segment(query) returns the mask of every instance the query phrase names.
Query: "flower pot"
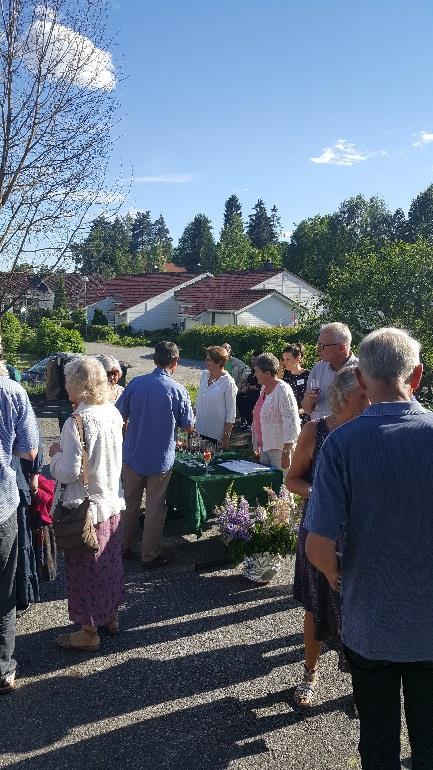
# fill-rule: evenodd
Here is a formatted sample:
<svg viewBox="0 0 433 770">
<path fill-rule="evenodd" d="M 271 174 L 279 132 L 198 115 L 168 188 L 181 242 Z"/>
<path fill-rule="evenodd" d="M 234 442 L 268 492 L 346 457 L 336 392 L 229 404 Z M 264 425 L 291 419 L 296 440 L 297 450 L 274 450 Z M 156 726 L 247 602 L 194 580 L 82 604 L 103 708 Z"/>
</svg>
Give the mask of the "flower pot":
<svg viewBox="0 0 433 770">
<path fill-rule="evenodd" d="M 279 555 L 275 555 L 268 552 L 263 552 L 244 557 L 242 575 L 251 581 L 258 583 L 269 583 L 280 571 L 283 565 L 283 558 Z"/>
</svg>

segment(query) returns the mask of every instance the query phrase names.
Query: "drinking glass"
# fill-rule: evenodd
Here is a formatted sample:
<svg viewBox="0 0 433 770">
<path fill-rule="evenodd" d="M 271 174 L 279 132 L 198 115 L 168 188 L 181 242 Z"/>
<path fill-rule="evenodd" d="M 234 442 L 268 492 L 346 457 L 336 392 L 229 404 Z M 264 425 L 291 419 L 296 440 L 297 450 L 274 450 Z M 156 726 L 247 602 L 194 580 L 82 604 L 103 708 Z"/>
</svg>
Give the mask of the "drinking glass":
<svg viewBox="0 0 433 770">
<path fill-rule="evenodd" d="M 214 453 L 214 449 L 213 445 L 209 442 L 205 442 L 203 449 L 203 460 L 206 466 L 205 474 L 209 474 L 209 467 L 208 469 L 209 464 L 212 459 Z"/>
<path fill-rule="evenodd" d="M 320 393 L 320 382 L 317 378 L 312 378 L 310 382 L 311 389 L 318 397 Z M 317 409 L 317 401 L 316 403 L 313 409 Z"/>
</svg>

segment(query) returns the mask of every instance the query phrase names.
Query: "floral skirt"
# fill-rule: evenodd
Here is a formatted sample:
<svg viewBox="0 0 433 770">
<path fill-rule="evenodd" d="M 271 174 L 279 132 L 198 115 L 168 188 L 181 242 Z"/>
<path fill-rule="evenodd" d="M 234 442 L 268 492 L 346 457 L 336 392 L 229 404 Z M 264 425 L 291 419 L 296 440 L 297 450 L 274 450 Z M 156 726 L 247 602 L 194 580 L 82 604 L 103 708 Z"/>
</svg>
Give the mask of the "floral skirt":
<svg viewBox="0 0 433 770">
<path fill-rule="evenodd" d="M 114 617 L 124 598 L 124 582 L 121 549 L 121 532 L 120 515 L 116 515 L 107 520 L 94 526 L 100 548 L 96 554 L 65 552 L 65 566 L 68 596 L 68 607 L 70 619 L 77 624 L 97 626 L 108 624 Z"/>
</svg>

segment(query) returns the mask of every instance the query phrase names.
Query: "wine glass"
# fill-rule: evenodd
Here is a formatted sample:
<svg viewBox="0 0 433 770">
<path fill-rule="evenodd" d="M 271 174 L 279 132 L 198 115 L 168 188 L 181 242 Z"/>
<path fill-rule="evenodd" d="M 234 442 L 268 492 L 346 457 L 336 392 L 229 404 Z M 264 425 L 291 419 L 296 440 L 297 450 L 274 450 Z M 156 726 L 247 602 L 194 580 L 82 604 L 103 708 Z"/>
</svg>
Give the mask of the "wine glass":
<svg viewBox="0 0 433 770">
<path fill-rule="evenodd" d="M 310 385 L 311 389 L 317 396 L 318 397 L 320 393 L 320 383 L 319 379 L 313 378 L 310 381 Z M 318 408 L 317 405 L 317 401 L 313 408 L 313 410 Z"/>
<path fill-rule="evenodd" d="M 209 464 L 212 459 L 214 452 L 214 446 L 209 442 L 205 442 L 203 449 L 203 455 L 202 453 L 204 464 L 205 462 L 206 468 L 205 473 L 208 474 L 209 472 Z"/>
</svg>

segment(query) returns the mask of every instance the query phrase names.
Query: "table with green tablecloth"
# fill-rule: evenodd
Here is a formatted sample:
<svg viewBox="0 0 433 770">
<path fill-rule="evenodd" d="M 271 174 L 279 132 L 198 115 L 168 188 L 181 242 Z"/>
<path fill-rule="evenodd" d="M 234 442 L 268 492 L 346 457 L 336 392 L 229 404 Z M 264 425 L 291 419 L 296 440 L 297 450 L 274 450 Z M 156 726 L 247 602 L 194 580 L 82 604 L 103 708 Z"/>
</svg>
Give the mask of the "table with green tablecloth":
<svg viewBox="0 0 433 770">
<path fill-rule="evenodd" d="M 200 534 L 209 516 L 213 513 L 215 506 L 222 504 L 231 485 L 234 492 L 245 497 L 252 504 L 267 502 L 266 488 L 270 487 L 278 492 L 283 482 L 283 473 L 277 469 L 243 475 L 221 467 L 220 462 L 227 460 L 237 459 L 239 455 L 232 452 L 221 452 L 210 463 L 208 475 L 205 471 L 205 465 L 198 460 L 195 465 L 187 465 L 193 460 L 189 455 L 182 453 L 177 453 L 170 482 L 167 491 L 167 503 L 169 507 L 177 509 L 182 516 L 185 534 Z"/>
</svg>

